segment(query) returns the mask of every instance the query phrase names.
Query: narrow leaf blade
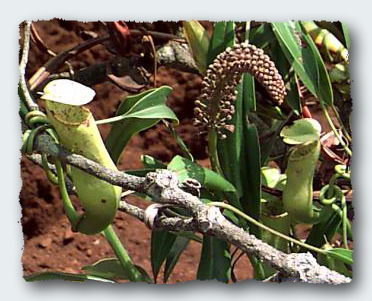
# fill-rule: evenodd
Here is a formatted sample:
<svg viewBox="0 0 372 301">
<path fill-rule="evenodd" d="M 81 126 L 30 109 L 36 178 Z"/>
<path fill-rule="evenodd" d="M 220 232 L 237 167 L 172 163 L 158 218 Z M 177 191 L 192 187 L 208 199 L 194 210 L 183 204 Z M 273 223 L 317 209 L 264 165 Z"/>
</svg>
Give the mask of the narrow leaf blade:
<svg viewBox="0 0 372 301">
<path fill-rule="evenodd" d="M 184 34 L 190 47 L 193 57 L 198 67 L 201 74 L 204 74 L 207 68 L 207 56 L 209 44 L 209 37 L 206 30 L 198 21 L 193 20 L 191 21 L 187 21 L 183 22 L 183 26 Z"/>
<path fill-rule="evenodd" d="M 91 280 L 104 282 L 115 283 L 114 281 L 100 277 L 82 274 L 65 273 L 59 272 L 45 272 L 43 273 L 39 273 L 28 276 L 25 276 L 24 279 L 28 282 L 40 281 L 45 280 L 56 280 L 75 281 L 82 281 Z"/>
<path fill-rule="evenodd" d="M 115 123 L 114 123 L 105 142 L 107 148 L 114 162 L 117 162 L 123 150 L 131 137 L 137 133 L 151 127 L 157 123 L 162 119 L 168 119 L 175 122 L 179 122 L 174 113 L 165 105 L 166 100 L 172 89 L 167 86 L 162 86 L 162 87 L 151 89 L 137 95 L 127 97 L 120 105 L 116 114 L 118 116 L 123 116 L 126 118 Z"/>
<path fill-rule="evenodd" d="M 151 263 L 154 279 L 156 283 L 157 276 L 164 261 L 167 257 L 177 237 L 177 236 L 171 233 L 164 231 L 153 231 L 151 237 Z"/>
<path fill-rule="evenodd" d="M 353 264 L 353 251 L 351 250 L 340 248 L 331 248 L 333 249 L 328 249 L 327 252 L 328 255 L 345 263 L 351 265 Z"/>
<path fill-rule="evenodd" d="M 169 277 L 171 274 L 181 255 L 188 245 L 190 241 L 190 239 L 184 237 L 178 236 L 175 241 L 167 257 L 164 270 L 164 282 L 167 282 Z"/>
<path fill-rule="evenodd" d="M 197 279 L 200 280 L 216 279 L 223 282 L 228 282 L 231 277 L 231 257 L 229 252 L 229 248 L 228 244 L 224 241 L 217 238 L 204 235 L 203 240 L 203 245 L 199 264 L 197 274 Z"/>
</svg>

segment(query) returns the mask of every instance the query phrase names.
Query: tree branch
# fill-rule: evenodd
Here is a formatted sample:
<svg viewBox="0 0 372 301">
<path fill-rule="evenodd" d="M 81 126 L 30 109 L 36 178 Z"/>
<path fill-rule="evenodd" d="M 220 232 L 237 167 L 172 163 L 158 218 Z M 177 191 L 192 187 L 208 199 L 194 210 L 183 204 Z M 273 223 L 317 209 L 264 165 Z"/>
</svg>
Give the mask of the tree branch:
<svg viewBox="0 0 372 301">
<path fill-rule="evenodd" d="M 81 83 L 85 85 L 90 86 L 102 83 L 108 80 L 108 72 L 112 72 L 112 74 L 118 77 L 127 77 L 126 81 L 129 83 L 129 78 L 140 87 L 148 83 L 148 80 L 146 75 L 147 71 L 137 60 L 139 59 L 117 56 L 107 62 L 94 64 L 76 71 L 72 74 L 65 72 L 48 76 L 50 79 L 59 78 L 67 78 Z M 193 58 L 192 57 L 187 44 L 181 44 L 174 41 L 170 41 L 156 51 L 156 61 L 159 66 L 164 66 L 176 69 L 180 71 L 199 74 L 197 67 Z"/>
<path fill-rule="evenodd" d="M 57 76 L 74 80 L 86 85 L 92 85 L 101 83 L 108 80 L 108 71 L 114 71 L 114 75 L 121 76 L 127 75 L 140 85 L 144 83 L 144 76 L 140 75 L 144 72 L 139 65 L 125 57 L 117 56 L 105 63 L 95 64 L 77 71 L 72 75 L 68 73 L 62 73 Z M 157 38 L 171 40 L 157 51 L 156 58 L 158 64 L 178 69 L 185 72 L 198 73 L 198 70 L 189 50 L 185 40 L 174 35 L 151 31 L 131 30 L 131 35 L 135 36 L 148 34 Z M 109 40 L 110 35 L 105 35 L 89 39 L 73 47 L 54 56 L 29 79 L 30 90 L 33 91 L 50 77 L 55 77 L 52 74 L 69 59 L 84 51 Z M 29 47 L 24 47 L 28 52 Z"/>
<path fill-rule="evenodd" d="M 197 74 L 199 74 L 199 72 L 188 45 L 186 44 L 182 44 L 172 41 L 170 41 L 163 46 L 157 50 L 156 54 L 157 58 L 157 64 L 173 68 L 182 71 Z"/>
<path fill-rule="evenodd" d="M 57 157 L 67 163 L 114 185 L 146 194 L 152 198 L 154 202 L 184 208 L 192 214 L 192 218 L 184 219 L 176 217 L 169 218 L 165 217 L 160 217 L 154 220 L 154 229 L 163 229 L 175 231 L 193 231 L 215 236 L 229 242 L 249 254 L 256 256 L 261 260 L 267 263 L 284 275 L 287 280 L 297 282 L 338 284 L 349 283 L 351 279 L 318 264 L 311 253 L 300 253 L 286 254 L 263 242 L 230 222 L 223 216 L 218 208 L 209 206 L 201 202 L 199 198 L 181 189 L 176 174 L 167 170 L 160 170 L 148 173 L 145 177 L 138 177 L 126 174 L 123 172 L 111 170 L 79 155 L 70 153 L 59 146 L 46 134 L 41 134 L 36 139 L 35 150 Z M 122 201 L 120 209 L 144 221 L 144 212 L 140 209 L 126 203 Z"/>
</svg>

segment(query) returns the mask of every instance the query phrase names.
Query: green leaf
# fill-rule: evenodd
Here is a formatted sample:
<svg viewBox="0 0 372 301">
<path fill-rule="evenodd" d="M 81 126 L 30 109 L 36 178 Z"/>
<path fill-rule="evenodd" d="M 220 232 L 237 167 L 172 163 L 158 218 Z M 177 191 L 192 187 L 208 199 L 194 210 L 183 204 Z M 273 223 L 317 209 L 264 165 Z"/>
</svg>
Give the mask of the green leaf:
<svg viewBox="0 0 372 301">
<path fill-rule="evenodd" d="M 24 279 L 28 282 L 38 281 L 49 280 L 55 280 L 76 281 L 82 281 L 91 280 L 104 282 L 115 283 L 114 281 L 100 277 L 92 276 L 93 275 L 77 274 L 70 273 L 56 272 L 42 272 L 44 273 L 39 273 L 28 276 L 25 276 Z"/>
<path fill-rule="evenodd" d="M 228 198 L 230 203 L 236 207 L 240 207 L 252 217 L 259 218 L 260 198 L 260 152 L 258 139 L 256 129 L 248 124 L 246 116 L 249 111 L 255 109 L 255 88 L 253 79 L 249 74 L 244 74 L 242 82 L 237 87 L 238 94 L 235 103 L 235 113 L 230 123 L 234 126 L 234 132 L 228 134 L 226 139 L 218 139 L 217 144 L 218 154 L 221 167 L 225 178 L 233 184 L 237 189 L 239 199 L 235 200 L 234 196 Z"/>
<path fill-rule="evenodd" d="M 129 96 L 123 101 L 121 103 L 115 116 L 121 116 L 122 120 L 114 123 L 105 142 L 107 148 L 114 162 L 117 162 L 123 150 L 131 137 L 137 133 L 151 127 L 157 123 L 162 119 L 169 119 L 172 121 L 178 122 L 177 118 L 171 109 L 165 105 L 166 100 L 172 89 L 167 86 L 162 86 L 162 87 L 151 89 L 137 95 Z"/>
<path fill-rule="evenodd" d="M 256 111 L 256 105 L 255 88 L 255 84 L 254 77 L 248 73 L 244 73 L 242 77 L 242 93 L 243 101 L 247 106 L 247 111 L 252 112 Z"/>
<path fill-rule="evenodd" d="M 84 266 L 82 269 L 87 275 L 109 279 L 116 280 L 129 280 L 129 277 L 127 273 L 121 265 L 120 261 L 116 258 L 106 258 L 101 260 L 100 260 L 95 263 L 91 265 Z M 139 270 L 143 277 L 143 280 L 149 283 L 153 283 L 151 279 L 143 268 L 137 266 L 135 267 Z"/>
<path fill-rule="evenodd" d="M 177 237 L 166 259 L 166 261 L 164 271 L 164 282 L 167 282 L 169 277 L 173 270 L 179 259 L 179 258 L 188 245 L 190 241 L 190 239 L 181 236 L 177 236 Z"/>
<path fill-rule="evenodd" d="M 228 282 L 231 277 L 231 256 L 229 252 L 229 246 L 226 242 L 215 237 L 204 235 L 203 239 L 203 243 L 201 255 L 197 273 L 197 279 L 200 280 L 216 279 L 223 282 Z"/>
<path fill-rule="evenodd" d="M 205 74 L 207 67 L 207 56 L 209 44 L 209 38 L 206 29 L 197 21 L 193 20 L 191 21 L 187 21 L 183 22 L 183 26 L 184 34 L 189 45 L 194 59 L 199 70 L 201 74 Z"/>
<path fill-rule="evenodd" d="M 298 22 L 286 22 L 278 23 L 274 22 L 272 25 L 273 30 L 282 49 L 289 62 L 293 67 L 296 73 L 304 84 L 312 94 L 320 100 L 324 105 L 331 105 L 333 102 L 333 95 L 332 88 L 326 68 L 318 50 L 316 46 L 309 35 L 304 32 Z"/>
<path fill-rule="evenodd" d="M 343 22 L 341 22 L 341 25 L 344 38 L 346 47 L 348 49 L 350 49 L 350 43 L 349 30 L 347 25 Z"/>
<path fill-rule="evenodd" d="M 341 224 L 341 220 L 339 215 L 330 207 L 326 206 L 321 210 L 320 217 L 320 223 L 313 225 L 313 226 L 306 240 L 307 244 L 317 247 L 322 247 L 326 242 L 331 240 Z M 302 248 L 299 252 L 306 252 L 306 248 Z"/>
<path fill-rule="evenodd" d="M 296 82 L 297 77 L 296 73 L 291 79 L 289 89 L 287 89 L 287 95 L 285 100 L 287 104 L 291 107 L 294 113 L 298 116 L 299 116 L 302 111 L 301 101 L 299 93 Z"/>
<path fill-rule="evenodd" d="M 148 168 L 157 169 L 165 169 L 166 167 L 166 165 L 151 156 L 147 155 L 141 155 L 141 161 L 144 166 L 144 167 Z"/>
<path fill-rule="evenodd" d="M 348 277 L 352 277 L 352 273 L 349 265 L 342 261 L 326 254 L 321 253 L 317 253 L 317 260 L 320 265 L 322 265 L 326 266 L 330 269 L 340 273 Z M 329 251 L 334 250 L 331 245 L 327 242 L 322 246 L 323 251 L 324 250 Z M 341 249 L 344 250 L 346 249 Z M 350 250 L 345 250 L 348 251 Z"/>
<path fill-rule="evenodd" d="M 244 73 L 242 77 L 242 93 L 243 101 L 246 105 L 246 107 L 249 112 L 253 112 L 256 111 L 256 103 L 255 84 L 254 77 L 250 74 L 248 73 Z M 245 42 L 249 42 L 250 26 L 250 22 L 246 22 L 245 31 Z"/>
<path fill-rule="evenodd" d="M 268 46 L 275 38 L 275 37 L 269 23 L 264 23 L 256 27 L 251 29 L 249 35 L 250 39 L 250 43 L 253 44 L 262 49 Z"/>
<path fill-rule="evenodd" d="M 243 151 L 244 160 L 240 160 L 243 164 L 240 169 L 243 191 L 243 196 L 239 199 L 245 213 L 257 220 L 259 220 L 261 213 L 261 168 L 260 147 L 257 130 L 255 125 L 249 125 L 247 119 L 243 129 L 244 140 Z M 260 230 L 257 226 L 250 225 L 250 232 L 260 239 Z"/>
<path fill-rule="evenodd" d="M 165 231 L 152 231 L 151 240 L 151 262 L 152 270 L 155 282 L 156 282 L 158 274 L 163 263 L 169 254 L 174 243 L 177 237 L 176 235 Z"/>
<path fill-rule="evenodd" d="M 236 187 L 239 199 L 243 194 L 243 186 L 247 183 L 246 179 L 242 179 L 240 174 L 241 168 L 246 168 L 245 161 L 243 143 L 244 143 L 243 130 L 243 89 L 242 84 L 239 84 L 237 88 L 238 94 L 235 103 L 235 113 L 230 123 L 234 126 L 234 132 L 227 134 L 227 139 L 218 139 L 217 144 L 218 154 L 221 167 L 225 178 Z"/>
<path fill-rule="evenodd" d="M 261 179 L 262 184 L 270 188 L 274 188 L 279 190 L 283 190 L 285 186 L 286 180 L 286 175 L 281 173 L 279 169 L 277 168 L 273 168 L 265 166 L 261 168 L 261 175 L 262 175 Z"/>
<path fill-rule="evenodd" d="M 209 44 L 207 60 L 208 61 L 208 65 L 212 63 L 216 56 L 225 50 L 226 48 L 234 45 L 235 34 L 234 29 L 234 22 L 215 22 L 211 39 Z"/>
<path fill-rule="evenodd" d="M 95 263 L 91 265 L 84 266 L 82 269 L 87 274 L 88 274 L 108 279 L 123 279 L 127 280 L 128 276 L 126 272 L 122 267 L 118 259 L 116 258 L 107 258 L 98 261 Z"/>
<path fill-rule="evenodd" d="M 312 39 L 310 35 L 302 31 L 303 35 L 302 36 L 308 47 L 310 53 L 307 53 L 307 51 L 303 51 L 306 59 L 305 64 L 308 72 L 311 76 L 316 88 L 317 94 L 314 94 L 324 106 L 329 106 L 333 105 L 333 91 L 329 75 L 322 57 L 316 45 Z M 312 64 L 312 66 L 308 66 L 307 64 Z"/>
<path fill-rule="evenodd" d="M 285 126 L 281 131 L 280 136 L 283 137 L 283 141 L 288 144 L 294 144 L 292 145 L 301 144 L 307 142 L 311 142 L 319 139 L 321 131 L 321 127 L 318 121 L 314 119 L 310 118 L 301 119 L 295 120 L 293 124 L 289 126 Z"/>
<path fill-rule="evenodd" d="M 351 250 L 346 249 L 342 248 L 333 248 L 327 250 L 327 255 L 331 256 L 331 257 L 339 260 L 347 264 L 351 265 L 353 264 L 353 260 L 352 255 L 353 257 L 353 251 Z"/>
<path fill-rule="evenodd" d="M 232 192 L 236 191 L 235 187 L 221 176 L 215 172 L 207 168 L 205 168 L 187 159 L 180 156 L 175 156 L 172 160 L 168 165 L 168 169 L 174 171 L 177 175 L 180 182 L 184 181 L 188 178 L 192 178 L 200 182 L 202 186 L 213 191 Z"/>
<path fill-rule="evenodd" d="M 183 154 L 186 158 L 192 161 L 194 161 L 194 160 L 193 156 L 185 143 L 182 139 L 177 133 L 175 129 L 172 124 L 168 123 L 169 122 L 164 121 L 165 124 L 171 133 L 174 139 L 175 139 Z"/>
</svg>

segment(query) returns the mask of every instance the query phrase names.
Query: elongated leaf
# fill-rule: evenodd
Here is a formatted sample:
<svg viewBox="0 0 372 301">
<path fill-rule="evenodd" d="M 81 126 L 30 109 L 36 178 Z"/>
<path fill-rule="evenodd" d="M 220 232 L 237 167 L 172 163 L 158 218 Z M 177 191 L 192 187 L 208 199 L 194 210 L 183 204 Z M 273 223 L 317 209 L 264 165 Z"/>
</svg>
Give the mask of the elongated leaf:
<svg viewBox="0 0 372 301">
<path fill-rule="evenodd" d="M 172 160 L 168 165 L 168 169 L 173 171 L 177 173 L 178 178 L 181 183 L 188 178 L 192 178 L 200 182 L 202 186 L 206 188 L 214 191 L 231 192 L 236 192 L 235 187 L 221 176 L 213 171 L 207 168 L 205 168 L 187 159 L 180 156 L 175 156 Z"/>
<path fill-rule="evenodd" d="M 352 277 L 352 273 L 349 266 L 346 263 L 326 254 L 318 253 L 317 256 L 317 260 L 320 265 L 324 265 L 328 267 L 330 269 L 340 273 L 348 277 Z M 322 247 L 322 249 L 327 251 L 336 250 L 341 250 L 339 249 L 333 249 L 331 245 L 329 243 L 325 243 Z M 348 251 L 350 250 L 340 249 L 343 251 Z M 346 257 L 350 256 L 346 253 Z"/>
<path fill-rule="evenodd" d="M 345 42 L 346 48 L 349 49 L 350 49 L 350 43 L 349 30 L 347 26 L 344 22 L 341 22 L 341 25 L 342 29 Z"/>
<path fill-rule="evenodd" d="M 352 272 L 347 268 L 346 264 L 330 256 L 327 256 L 322 254 L 318 254 L 317 259 L 318 263 L 327 267 L 331 270 L 335 271 L 348 277 L 352 277 Z"/>
<path fill-rule="evenodd" d="M 98 277 L 102 277 L 108 279 L 123 279 L 127 280 L 128 279 L 128 275 L 127 274 L 123 269 L 118 259 L 116 258 L 108 258 L 106 259 L 100 260 L 94 264 L 85 266 L 82 268 L 85 272 L 87 274 L 93 275 Z"/>
<path fill-rule="evenodd" d="M 250 30 L 249 39 L 251 44 L 253 44 L 260 48 L 264 49 L 265 48 L 275 39 L 275 35 L 274 35 L 269 23 L 263 23 L 257 27 Z"/>
<path fill-rule="evenodd" d="M 240 201 L 245 213 L 246 213 L 257 220 L 259 220 L 261 212 L 261 167 L 260 148 L 257 130 L 254 125 L 245 124 L 243 129 L 244 141 L 244 158 L 245 166 L 241 166 L 241 178 L 247 182 L 243 183 L 243 195 Z M 258 237 L 261 237 L 259 228 L 251 225 L 250 232 Z"/>
<path fill-rule="evenodd" d="M 158 88 L 148 90 L 140 94 L 129 96 L 121 103 L 115 116 L 121 116 L 125 119 L 114 123 L 108 136 L 105 142 L 107 148 L 113 160 L 117 162 L 123 150 L 131 137 L 137 133 L 151 127 L 157 123 L 162 119 L 168 119 L 172 121 L 178 122 L 177 118 L 171 109 L 165 105 L 167 96 L 171 93 L 172 89 L 166 85 Z"/>
<path fill-rule="evenodd" d="M 292 65 L 294 69 L 300 78 L 312 94 L 316 95 L 316 91 L 315 86 L 310 77 L 307 73 L 304 66 L 305 62 L 303 57 L 302 50 L 303 47 L 301 37 L 301 29 L 298 23 L 290 22 L 283 22 L 277 23 L 273 22 L 272 25 L 273 31 L 280 45 L 288 60 Z"/>
<path fill-rule="evenodd" d="M 289 22 L 277 23 L 273 22 L 272 25 L 273 30 L 285 55 L 297 74 L 301 80 L 311 93 L 326 105 L 331 105 L 333 102 L 333 94 L 330 80 L 323 61 L 314 43 L 308 34 L 304 33 L 299 23 L 297 22 Z"/>
<path fill-rule="evenodd" d="M 119 260 L 116 258 L 107 258 L 100 260 L 93 264 L 85 266 L 82 268 L 85 272 L 87 274 L 91 276 L 100 277 L 108 279 L 117 280 L 129 280 L 128 274 L 122 267 Z M 138 266 L 135 267 L 141 272 L 143 278 L 146 282 L 151 283 L 152 281 L 144 269 Z"/>
<path fill-rule="evenodd" d="M 169 277 L 171 274 L 181 255 L 188 245 L 190 241 L 190 239 L 184 237 L 178 236 L 175 241 L 167 257 L 164 270 L 164 282 L 167 282 Z"/>
<path fill-rule="evenodd" d="M 171 133 L 173 137 L 176 141 L 181 150 L 186 158 L 192 161 L 194 161 L 194 160 L 193 156 L 185 143 L 182 139 L 177 133 L 175 129 L 172 124 L 167 123 L 169 122 L 164 121 L 164 122 Z"/>
<path fill-rule="evenodd" d="M 353 251 L 351 250 L 340 248 L 333 248 L 328 250 L 327 249 L 327 254 L 333 258 L 337 259 L 347 264 L 352 265 L 353 263 Z"/>
<path fill-rule="evenodd" d="M 115 283 L 114 281 L 100 277 L 92 276 L 93 275 L 79 274 L 68 273 L 56 272 L 46 272 L 42 273 L 39 273 L 28 276 L 25 276 L 24 279 L 29 282 L 47 280 L 55 280 L 76 281 L 82 281 L 91 280 L 105 282 Z"/>
<path fill-rule="evenodd" d="M 243 101 L 246 105 L 246 109 L 250 112 L 252 112 L 256 111 L 256 104 L 255 87 L 255 83 L 254 78 L 251 74 L 247 73 L 244 73 L 242 77 L 242 91 Z M 250 22 L 246 22 L 245 31 L 245 42 L 249 42 L 250 28 Z"/>
<path fill-rule="evenodd" d="M 223 282 L 228 282 L 231 277 L 231 257 L 229 252 L 229 248 L 228 244 L 224 241 L 217 238 L 204 235 L 202 251 L 197 273 L 197 279 L 200 280 L 216 279 Z"/>
<path fill-rule="evenodd" d="M 315 85 L 317 93 L 316 95 L 320 102 L 322 102 L 324 106 L 329 106 L 333 105 L 333 92 L 331 83 L 330 78 L 320 53 L 317 47 L 309 34 L 307 34 L 303 31 L 303 35 L 302 36 L 308 47 L 302 49 L 309 49 L 310 53 L 304 50 L 303 51 L 305 59 L 306 57 L 305 67 L 307 70 L 308 74 L 310 74 Z M 309 66 L 306 64 L 312 64 L 312 68 Z"/>
<path fill-rule="evenodd" d="M 241 179 L 240 168 L 246 163 L 243 162 L 244 156 L 242 147 L 243 143 L 243 133 L 242 135 L 243 127 L 243 99 L 244 89 L 243 84 L 239 84 L 237 87 L 238 94 L 234 104 L 235 108 L 235 113 L 230 123 L 234 126 L 234 132 L 228 134 L 226 139 L 218 139 L 217 145 L 220 164 L 225 178 L 235 186 L 237 190 L 239 199 L 242 196 L 243 192 L 242 182 L 246 179 Z M 246 93 L 252 93 L 251 88 L 255 86 L 253 83 L 250 87 L 248 81 L 244 81 L 243 83 L 248 85 Z M 233 44 L 235 36 L 229 40 L 225 41 L 225 45 L 232 42 Z"/>
<path fill-rule="evenodd" d="M 294 76 L 290 81 L 290 86 L 288 90 L 287 91 L 286 102 L 292 109 L 294 113 L 298 116 L 299 116 L 302 111 L 301 101 L 296 82 L 297 76 L 298 75 L 294 75 Z"/>
<path fill-rule="evenodd" d="M 198 67 L 201 74 L 204 74 L 207 68 L 207 56 L 209 44 L 209 38 L 206 29 L 197 21 L 193 20 L 191 21 L 187 21 L 183 22 L 183 26 L 184 34 L 189 45 L 194 59 Z"/>
<path fill-rule="evenodd" d="M 151 237 L 151 263 L 154 279 L 156 283 L 158 274 L 162 265 L 164 261 L 167 257 L 177 237 L 177 236 L 171 233 L 164 231 L 153 231 Z"/>
<path fill-rule="evenodd" d="M 253 78 L 249 74 L 243 76 L 243 81 L 237 87 L 238 94 L 235 103 L 235 113 L 230 123 L 234 126 L 234 132 L 228 134 L 226 139 L 218 140 L 218 154 L 223 172 L 225 178 L 231 182 L 237 189 L 239 199 L 228 198 L 232 205 L 237 206 L 236 203 L 249 215 L 259 219 L 260 211 L 260 160 L 259 145 L 256 130 L 248 126 L 246 116 L 250 110 L 254 109 L 255 103 L 255 90 Z M 258 229 L 254 226 L 255 230 L 251 229 L 253 232 Z"/>
<path fill-rule="evenodd" d="M 237 97 L 235 101 L 235 113 L 230 123 L 234 126 L 234 132 L 227 134 L 227 139 L 218 139 L 217 145 L 218 149 L 218 154 L 221 167 L 223 171 L 224 177 L 236 187 L 238 194 L 238 198 L 242 197 L 243 193 L 243 184 L 247 179 L 241 179 L 240 169 L 245 167 L 243 143 L 244 136 L 243 135 L 243 99 L 242 95 L 243 93 L 243 89 L 242 84 L 239 84 L 237 88 L 238 93 Z"/>
<path fill-rule="evenodd" d="M 209 44 L 208 55 L 208 65 L 211 64 L 217 55 L 225 50 L 226 48 L 234 45 L 235 34 L 234 29 L 234 22 L 215 22 L 211 39 Z"/>
</svg>

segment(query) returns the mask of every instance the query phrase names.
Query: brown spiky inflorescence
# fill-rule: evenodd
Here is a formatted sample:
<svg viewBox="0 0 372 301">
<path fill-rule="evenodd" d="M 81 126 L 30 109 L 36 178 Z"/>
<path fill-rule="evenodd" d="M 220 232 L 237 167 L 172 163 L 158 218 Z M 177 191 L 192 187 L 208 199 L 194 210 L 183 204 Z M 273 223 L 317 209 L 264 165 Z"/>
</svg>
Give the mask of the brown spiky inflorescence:
<svg viewBox="0 0 372 301">
<path fill-rule="evenodd" d="M 239 83 L 243 73 L 247 72 L 253 75 L 264 87 L 274 102 L 280 105 L 283 101 L 286 95 L 285 86 L 281 76 L 273 63 L 263 50 L 247 43 L 242 43 L 226 49 L 224 52 L 220 53 L 209 67 L 203 80 L 201 94 L 198 100 L 195 101 L 195 107 L 194 111 L 195 115 L 194 122 L 195 125 L 205 125 L 209 129 L 214 127 L 221 138 L 226 138 L 225 131 L 231 131 L 231 126 L 225 123 L 231 119 L 235 111 L 234 103 L 237 94 L 236 87 Z"/>
</svg>

